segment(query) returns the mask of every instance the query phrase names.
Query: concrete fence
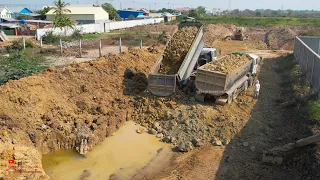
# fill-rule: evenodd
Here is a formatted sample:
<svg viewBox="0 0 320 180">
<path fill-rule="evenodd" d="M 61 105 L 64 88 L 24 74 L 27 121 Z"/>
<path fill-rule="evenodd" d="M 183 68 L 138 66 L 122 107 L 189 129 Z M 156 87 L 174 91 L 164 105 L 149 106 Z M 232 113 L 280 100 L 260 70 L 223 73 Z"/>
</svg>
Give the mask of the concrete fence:
<svg viewBox="0 0 320 180">
<path fill-rule="evenodd" d="M 302 68 L 302 71 L 306 73 L 307 77 L 307 78 L 311 84 L 314 91 L 314 92 L 318 92 L 318 93 L 320 97 L 320 55 L 319 57 L 320 51 L 320 38 L 314 37 L 296 37 L 295 40 L 294 51 L 294 55 L 298 63 Z"/>
<path fill-rule="evenodd" d="M 152 24 L 156 24 L 161 22 L 165 19 L 161 18 L 157 18 L 153 19 L 149 19 L 137 20 L 126 21 L 112 22 L 96 24 L 92 24 L 76 25 L 73 29 L 69 28 L 64 29 L 54 28 L 37 29 L 37 39 L 40 39 L 46 32 L 50 32 L 51 31 L 56 35 L 71 35 L 74 31 L 74 29 L 76 29 L 81 30 L 81 33 L 101 33 L 108 32 L 112 30 L 123 29 L 132 27 L 137 26 Z"/>
</svg>

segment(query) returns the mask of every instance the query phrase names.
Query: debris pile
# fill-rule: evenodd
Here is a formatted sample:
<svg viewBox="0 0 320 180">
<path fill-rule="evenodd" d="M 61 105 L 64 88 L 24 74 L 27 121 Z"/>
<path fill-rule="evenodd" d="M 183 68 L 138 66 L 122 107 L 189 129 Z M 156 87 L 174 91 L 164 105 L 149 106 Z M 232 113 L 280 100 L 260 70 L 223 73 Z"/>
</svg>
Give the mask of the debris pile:
<svg viewBox="0 0 320 180">
<path fill-rule="evenodd" d="M 238 127 L 242 127 L 248 119 L 242 118 L 248 115 L 237 110 L 237 105 L 234 104 L 227 109 L 223 107 L 216 107 L 216 109 L 212 108 L 212 106 L 201 105 L 195 101 L 194 97 L 189 96 L 178 90 L 175 96 L 155 98 L 147 93 L 143 93 L 134 98 L 134 106 L 135 110 L 130 118 L 136 122 L 147 128 L 149 133 L 159 138 L 164 142 L 173 144 L 178 150 L 183 152 L 191 150 L 193 147 L 197 147 L 217 141 L 227 142 L 239 131 Z M 237 117 L 234 116 L 234 112 L 238 112 Z M 244 100 L 245 105 L 247 100 Z"/>
<path fill-rule="evenodd" d="M 249 59 L 247 56 L 232 54 L 224 56 L 222 59 L 215 61 L 213 61 L 199 68 L 212 71 L 217 71 L 225 73 L 229 73 L 246 64 L 249 60 Z"/>
</svg>

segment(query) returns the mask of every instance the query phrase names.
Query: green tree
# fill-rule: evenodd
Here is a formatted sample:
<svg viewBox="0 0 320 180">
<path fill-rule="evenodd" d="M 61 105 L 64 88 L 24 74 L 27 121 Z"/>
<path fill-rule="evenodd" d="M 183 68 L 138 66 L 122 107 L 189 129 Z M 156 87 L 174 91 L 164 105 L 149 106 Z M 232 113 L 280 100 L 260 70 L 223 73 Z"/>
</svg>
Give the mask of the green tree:
<svg viewBox="0 0 320 180">
<path fill-rule="evenodd" d="M 51 8 L 54 10 L 55 17 L 53 21 L 53 24 L 54 28 L 60 28 L 62 31 L 63 27 L 65 31 L 65 35 L 66 35 L 66 31 L 68 27 L 74 28 L 73 27 L 73 22 L 66 14 L 71 12 L 70 10 L 66 8 L 67 4 L 68 6 L 69 4 L 62 1 L 63 0 L 59 0 L 54 2 L 55 6 L 55 7 Z"/>
<path fill-rule="evenodd" d="M 261 16 L 262 14 L 262 13 L 258 11 L 257 13 L 256 11 L 256 16 Z"/>
<path fill-rule="evenodd" d="M 287 15 L 288 16 L 292 16 L 294 12 L 294 11 L 289 9 Z"/>
<path fill-rule="evenodd" d="M 191 9 L 193 10 L 190 10 L 188 16 L 193 17 L 198 17 L 198 14 L 196 10 L 195 9 Z"/>
<path fill-rule="evenodd" d="M 55 7 L 51 8 L 55 11 L 53 13 L 57 16 L 65 15 L 67 13 L 71 13 L 71 11 L 65 7 L 69 5 L 69 3 L 66 3 L 61 0 L 59 0 L 54 2 Z"/>
<path fill-rule="evenodd" d="M 109 17 L 110 19 L 115 20 L 121 20 L 121 19 L 117 11 L 113 6 L 113 5 L 109 3 L 105 3 L 100 6 L 103 8 L 107 13 L 108 11 Z"/>
<path fill-rule="evenodd" d="M 52 7 L 46 6 L 42 9 L 35 12 L 38 14 L 45 15 L 47 13 L 52 9 Z"/>
<path fill-rule="evenodd" d="M 197 15 L 200 16 L 205 16 L 206 14 L 206 12 L 205 7 L 201 6 L 199 6 L 198 8 L 197 6 L 196 12 L 197 10 Z"/>
</svg>

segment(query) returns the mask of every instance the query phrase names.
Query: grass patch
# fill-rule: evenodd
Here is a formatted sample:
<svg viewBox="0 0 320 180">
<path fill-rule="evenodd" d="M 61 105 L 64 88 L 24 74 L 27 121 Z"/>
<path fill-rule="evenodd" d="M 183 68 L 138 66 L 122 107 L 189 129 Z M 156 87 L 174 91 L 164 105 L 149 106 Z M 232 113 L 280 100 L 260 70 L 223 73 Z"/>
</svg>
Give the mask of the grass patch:
<svg viewBox="0 0 320 180">
<path fill-rule="evenodd" d="M 320 18 L 298 18 L 278 17 L 240 17 L 224 16 L 221 16 L 217 17 L 204 17 L 200 19 L 201 22 L 207 24 L 218 24 L 216 23 L 234 24 L 240 26 L 280 26 L 284 25 L 295 26 L 320 26 Z"/>
<path fill-rule="evenodd" d="M 97 39 L 102 38 L 108 36 L 106 34 L 100 33 L 93 33 L 95 34 L 91 33 L 87 33 L 89 34 L 85 34 L 81 35 L 83 36 L 83 39 Z"/>
<path fill-rule="evenodd" d="M 287 56 L 278 58 L 277 65 L 278 63 L 278 71 L 282 74 L 283 78 L 283 82 L 282 85 L 285 90 L 286 94 L 286 101 L 292 100 L 293 97 L 301 97 L 312 93 L 311 85 L 307 79 L 305 74 L 301 71 L 301 67 L 296 63 L 295 57 L 292 54 Z M 320 121 L 320 100 L 318 99 L 313 99 L 304 104 L 299 104 L 297 110 L 299 110 L 307 119 Z"/>
<path fill-rule="evenodd" d="M 10 80 L 17 80 L 23 77 L 32 75 L 40 72 L 47 68 L 48 67 L 41 64 L 45 61 L 45 59 L 42 54 L 34 52 L 34 49 L 27 48 L 26 50 L 18 52 L 9 53 L 9 56 L 4 56 L 4 54 L 0 54 L 0 85 L 4 84 Z"/>
<path fill-rule="evenodd" d="M 319 100 L 315 100 L 307 102 L 303 108 L 302 108 L 305 113 L 309 119 L 320 121 L 320 100 L 318 99 Z"/>
</svg>

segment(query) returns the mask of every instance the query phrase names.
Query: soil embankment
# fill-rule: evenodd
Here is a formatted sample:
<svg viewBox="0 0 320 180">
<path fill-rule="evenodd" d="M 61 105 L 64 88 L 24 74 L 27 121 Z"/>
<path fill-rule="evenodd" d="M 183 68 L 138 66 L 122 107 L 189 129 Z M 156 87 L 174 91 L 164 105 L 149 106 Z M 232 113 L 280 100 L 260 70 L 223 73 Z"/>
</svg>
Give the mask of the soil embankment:
<svg viewBox="0 0 320 180">
<path fill-rule="evenodd" d="M 32 76 L 23 78 L 17 81 L 11 81 L 0 87 L 0 101 L 2 102 L 0 106 L 1 139 L 0 154 L 1 164 L 0 177 L 7 177 L 9 174 L 9 168 L 8 160 L 13 158 L 16 162 L 23 161 L 24 167 L 34 167 L 40 169 L 42 172 L 33 174 L 21 174 L 24 176 L 34 179 L 42 177 L 47 177 L 43 172 L 41 167 L 41 154 L 60 149 L 75 149 L 79 152 L 84 154 L 113 133 L 127 120 L 131 120 L 131 115 L 133 111 L 133 100 L 130 96 L 126 96 L 124 92 L 139 92 L 145 89 L 146 78 L 139 75 L 147 72 L 159 55 L 150 53 L 146 50 L 141 50 L 131 49 L 129 52 L 118 55 L 112 55 L 93 61 L 86 63 L 75 63 L 65 68 L 59 69 L 50 68 L 45 72 Z M 124 80 L 124 73 L 127 68 L 132 68 L 131 79 Z M 134 87 L 129 84 L 133 82 L 139 87 Z"/>
</svg>

